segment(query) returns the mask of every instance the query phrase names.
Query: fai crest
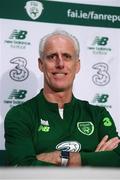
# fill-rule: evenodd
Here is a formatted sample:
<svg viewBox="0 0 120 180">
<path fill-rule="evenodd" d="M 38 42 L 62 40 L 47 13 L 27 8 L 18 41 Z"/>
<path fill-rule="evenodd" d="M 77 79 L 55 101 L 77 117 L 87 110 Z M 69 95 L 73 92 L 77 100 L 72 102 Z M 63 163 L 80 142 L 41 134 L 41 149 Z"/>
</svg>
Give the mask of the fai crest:
<svg viewBox="0 0 120 180">
<path fill-rule="evenodd" d="M 25 7 L 26 11 L 30 18 L 32 18 L 34 20 L 38 18 L 41 14 L 44 8 L 43 7 L 42 3 L 38 1 L 27 1 Z"/>
<path fill-rule="evenodd" d="M 89 122 L 78 122 L 77 125 L 78 130 L 82 133 L 89 136 L 90 135 L 92 134 L 94 130 L 94 126 L 93 123 L 88 121 Z"/>
</svg>

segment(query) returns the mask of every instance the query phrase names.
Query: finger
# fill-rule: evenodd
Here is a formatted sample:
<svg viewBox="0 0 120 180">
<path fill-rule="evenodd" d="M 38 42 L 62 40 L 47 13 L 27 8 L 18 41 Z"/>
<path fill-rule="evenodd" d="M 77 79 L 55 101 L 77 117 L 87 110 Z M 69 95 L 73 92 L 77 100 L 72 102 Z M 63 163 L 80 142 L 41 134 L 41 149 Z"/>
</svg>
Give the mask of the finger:
<svg viewBox="0 0 120 180">
<path fill-rule="evenodd" d="M 95 151 L 96 151 L 96 152 L 100 150 L 105 143 L 106 143 L 108 139 L 108 135 L 105 135 L 101 141 L 98 145 Z"/>
<path fill-rule="evenodd" d="M 113 137 L 115 138 L 112 138 L 105 143 L 101 148 L 99 151 L 106 151 L 104 150 L 108 151 L 112 150 L 116 148 L 120 142 L 120 139 L 119 141 L 118 137 Z"/>
</svg>

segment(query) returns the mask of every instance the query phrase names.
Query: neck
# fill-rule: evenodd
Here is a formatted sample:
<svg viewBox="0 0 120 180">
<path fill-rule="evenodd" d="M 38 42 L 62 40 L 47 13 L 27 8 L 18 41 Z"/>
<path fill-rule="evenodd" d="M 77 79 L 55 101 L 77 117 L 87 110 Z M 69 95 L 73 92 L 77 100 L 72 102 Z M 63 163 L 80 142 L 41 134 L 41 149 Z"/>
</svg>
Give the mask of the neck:
<svg viewBox="0 0 120 180">
<path fill-rule="evenodd" d="M 71 101 L 72 95 L 72 91 L 71 90 L 62 92 L 57 92 L 50 90 L 49 91 L 44 88 L 43 91 L 43 93 L 45 97 L 49 102 L 53 103 L 57 103 L 59 108 L 64 108 L 64 104 L 67 103 L 69 103 Z"/>
</svg>

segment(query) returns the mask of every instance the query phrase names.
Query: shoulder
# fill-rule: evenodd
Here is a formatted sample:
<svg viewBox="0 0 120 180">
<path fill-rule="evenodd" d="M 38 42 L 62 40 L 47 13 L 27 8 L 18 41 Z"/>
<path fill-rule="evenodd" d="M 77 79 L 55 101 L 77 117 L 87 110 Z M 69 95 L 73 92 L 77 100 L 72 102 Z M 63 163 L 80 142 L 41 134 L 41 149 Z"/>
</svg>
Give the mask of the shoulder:
<svg viewBox="0 0 120 180">
<path fill-rule="evenodd" d="M 95 105 L 91 104 L 87 101 L 85 100 L 81 100 L 76 98 L 76 101 L 77 103 L 83 111 L 92 112 L 93 113 L 97 113 L 95 114 L 101 113 L 105 111 L 106 111 L 105 107 Z"/>
<path fill-rule="evenodd" d="M 37 102 L 39 94 L 34 97 L 21 104 L 15 106 L 10 109 L 6 114 L 6 119 L 8 117 L 17 116 L 17 117 L 22 114 L 28 114 L 34 111 L 35 108 L 33 107 L 36 107 Z"/>
<path fill-rule="evenodd" d="M 83 119 L 89 119 L 91 121 L 96 123 L 97 121 L 98 125 L 100 121 L 101 122 L 106 118 L 107 118 L 111 119 L 112 122 L 112 119 L 112 118 L 110 114 L 106 109 L 105 107 L 94 105 L 91 104 L 87 101 L 77 99 L 78 106 L 80 114 L 81 115 Z"/>
</svg>

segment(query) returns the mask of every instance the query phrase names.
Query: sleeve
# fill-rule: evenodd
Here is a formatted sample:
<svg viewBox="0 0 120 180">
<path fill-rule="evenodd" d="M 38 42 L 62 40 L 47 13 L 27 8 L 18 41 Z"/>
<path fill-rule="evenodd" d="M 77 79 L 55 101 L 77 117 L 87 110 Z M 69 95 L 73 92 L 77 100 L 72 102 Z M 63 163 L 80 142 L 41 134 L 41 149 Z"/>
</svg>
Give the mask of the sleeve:
<svg viewBox="0 0 120 180">
<path fill-rule="evenodd" d="M 120 167 L 120 145 L 118 145 L 118 147 L 111 151 L 92 152 L 81 152 L 82 165 L 85 166 L 98 166 L 105 167 L 103 166 L 110 167 Z M 110 139 L 114 137 L 119 137 L 117 131 L 116 132 L 116 127 L 114 122 L 109 112 L 104 108 L 99 108 L 100 110 L 98 116 L 96 116 L 97 118 L 97 122 L 100 122 L 97 125 L 98 129 L 99 141 L 100 142 L 105 135 L 108 135 Z"/>
<path fill-rule="evenodd" d="M 31 123 L 29 119 L 28 113 L 27 113 L 21 109 L 19 109 L 16 107 L 14 107 L 8 112 L 5 118 L 5 143 L 8 165 L 13 166 L 55 166 L 54 164 L 41 161 L 40 161 L 36 159 L 36 155 L 35 148 L 32 141 L 32 131 L 31 127 L 33 127 L 34 126 L 29 123 Z"/>
</svg>

